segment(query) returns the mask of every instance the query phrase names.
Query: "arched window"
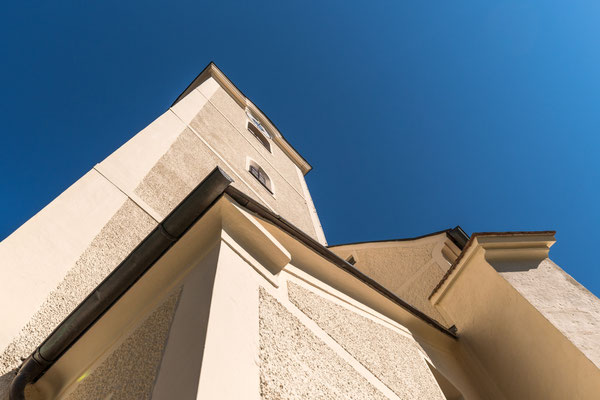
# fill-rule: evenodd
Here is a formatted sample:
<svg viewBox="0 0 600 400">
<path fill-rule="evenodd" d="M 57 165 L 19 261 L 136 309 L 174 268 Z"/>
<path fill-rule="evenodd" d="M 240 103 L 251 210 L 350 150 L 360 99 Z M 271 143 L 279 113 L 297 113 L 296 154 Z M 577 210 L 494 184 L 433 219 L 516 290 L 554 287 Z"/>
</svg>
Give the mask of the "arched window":
<svg viewBox="0 0 600 400">
<path fill-rule="evenodd" d="M 269 132 L 261 123 L 250 111 L 249 109 L 246 109 L 246 114 L 250 121 L 252 121 L 255 126 L 266 136 L 270 139 L 272 139 L 272 135 Z"/>
<path fill-rule="evenodd" d="M 252 160 L 249 165 L 249 172 L 273 195 L 273 190 L 270 178 L 268 176 L 264 170 L 254 162 Z"/>
<path fill-rule="evenodd" d="M 272 136 L 256 117 L 252 113 L 249 109 L 246 109 L 246 114 L 248 118 L 247 128 L 261 143 L 265 148 L 271 152 L 271 147 L 269 139 L 272 139 Z"/>
<path fill-rule="evenodd" d="M 250 121 L 248 121 L 247 124 L 247 128 L 259 141 L 269 152 L 271 152 L 271 148 L 270 143 L 266 136 L 262 133 L 256 125 Z"/>
</svg>

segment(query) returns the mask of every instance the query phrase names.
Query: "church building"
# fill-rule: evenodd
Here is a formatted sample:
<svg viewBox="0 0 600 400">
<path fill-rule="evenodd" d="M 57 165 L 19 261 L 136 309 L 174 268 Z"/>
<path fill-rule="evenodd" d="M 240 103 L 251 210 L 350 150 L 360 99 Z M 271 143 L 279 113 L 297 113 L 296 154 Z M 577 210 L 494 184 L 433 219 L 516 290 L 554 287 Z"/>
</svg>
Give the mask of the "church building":
<svg viewBox="0 0 600 400">
<path fill-rule="evenodd" d="M 459 226 L 419 237 L 329 246 L 304 177 L 312 168 L 259 108 L 211 62 L 162 115 L 101 162 L 0 243 L 0 400 L 47 399 L 81 400 L 310 399 L 530 399 L 600 399 L 600 301 L 547 257 L 555 240 L 553 231 L 465 233 Z"/>
</svg>

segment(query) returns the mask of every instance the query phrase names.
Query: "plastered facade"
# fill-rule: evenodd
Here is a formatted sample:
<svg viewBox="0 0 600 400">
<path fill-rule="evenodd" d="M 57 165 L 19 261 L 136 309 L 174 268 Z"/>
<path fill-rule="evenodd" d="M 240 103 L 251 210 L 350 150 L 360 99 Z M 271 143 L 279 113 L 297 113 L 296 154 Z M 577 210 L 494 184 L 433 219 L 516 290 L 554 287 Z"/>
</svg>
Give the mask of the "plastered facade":
<svg viewBox="0 0 600 400">
<path fill-rule="evenodd" d="M 391 329 L 359 315 L 331 302 L 300 286 L 292 283 L 288 286 L 290 300 L 302 311 L 312 319 L 326 332 L 348 352 L 402 399 L 445 399 L 437 383 L 426 364 L 425 359 L 416 342 L 408 335 L 395 332 Z"/>
<path fill-rule="evenodd" d="M 318 338 L 274 298 L 263 289 L 260 293 L 260 382 L 261 398 L 266 400 L 279 399 L 321 398 L 326 399 L 387 399 L 384 395 L 380 392 L 322 341 Z"/>
<path fill-rule="evenodd" d="M 600 389 L 598 362 L 600 306 L 597 299 L 546 258 L 553 239 L 546 234 L 509 233 L 470 241 L 463 250 L 444 232 L 409 240 L 347 244 L 328 248 L 303 176 L 311 167 L 292 149 L 267 118 L 212 65 L 169 110 L 99 164 L 0 244 L 0 304 L 19 304 L 2 309 L 3 324 L 0 328 L 0 399 L 5 400 L 17 367 L 72 310 L 218 165 L 234 180 L 232 186 L 249 197 L 225 189 L 199 219 L 61 355 L 25 393 L 26 399 L 132 398 L 171 399 L 294 399 L 315 398 L 434 399 L 595 398 Z M 246 129 L 248 107 L 272 132 L 271 152 Z M 248 172 L 249 163 L 259 165 L 270 177 L 273 194 Z M 352 267 L 342 261 L 351 255 L 357 263 Z"/>
<path fill-rule="evenodd" d="M 600 370 L 547 318 L 525 297 L 508 282 L 498 271 L 514 265 L 537 265 L 539 261 L 532 262 L 531 257 L 522 257 L 526 249 L 516 239 L 508 238 L 509 244 L 519 249 L 518 253 L 502 249 L 503 254 L 512 256 L 511 262 L 498 255 L 497 244 L 506 245 L 500 239 L 495 243 L 484 245 L 471 246 L 465 256 L 439 290 L 432 296 L 432 301 L 441 312 L 458 327 L 463 348 L 474 356 L 487 375 L 493 377 L 494 383 L 506 398 L 529 398 L 562 399 L 568 398 L 593 399 L 600 390 Z M 512 255 L 521 253 L 521 259 Z"/>
<path fill-rule="evenodd" d="M 286 267 L 269 278 L 256 265 L 255 250 L 240 236 L 232 236 L 222 231 L 217 245 L 200 242 L 220 231 L 211 227 L 213 215 L 208 214 L 189 232 L 189 241 L 175 248 L 146 275 L 72 348 L 59 361 L 37 384 L 41 393 L 62 393 L 56 398 L 80 398 L 94 394 L 124 393 L 121 398 L 151 398 L 155 399 L 204 397 L 209 398 L 357 398 L 389 399 L 410 398 L 443 398 L 436 381 L 426 364 L 427 356 L 406 329 L 380 315 L 367 307 L 322 298 L 315 292 L 332 293 L 332 289 L 322 283 L 320 288 L 307 289 L 312 284 L 301 280 Z M 380 335 L 392 340 L 389 348 L 380 350 L 373 359 L 351 346 L 317 316 L 308 312 L 307 302 L 314 307 L 326 306 L 325 314 L 338 313 L 338 322 L 360 329 L 367 327 L 366 336 L 354 337 L 353 343 Z M 147 307 L 148 300 L 174 290 L 179 298 L 175 308 L 173 295 L 159 303 L 148 313 L 151 317 L 120 330 L 114 321 L 127 321 Z M 385 371 L 380 367 L 399 360 L 385 357 L 385 352 L 399 351 L 405 366 L 399 371 Z M 117 380 L 143 358 L 135 377 L 140 383 L 127 387 Z M 78 361 L 90 346 L 98 348 L 98 361 Z M 416 371 L 414 379 L 404 375 L 402 385 L 397 378 L 410 369 Z M 225 375 L 235 380 L 236 385 L 223 384 Z M 155 353 L 141 355 L 146 343 Z M 190 249 L 191 242 L 209 250 Z M 99 340 L 118 343 L 106 346 L 97 344 Z M 264 240 L 277 240 L 265 233 Z M 224 206 L 222 213 L 235 210 Z M 84 374 L 82 383 L 76 381 Z"/>
<path fill-rule="evenodd" d="M 54 329 L 133 249 L 155 226 L 155 222 L 132 202 L 127 200 L 123 204 L 92 241 L 55 289 L 51 291 L 37 312 L 3 351 L 0 356 L 0 373 L 9 375 L 14 368 L 18 367 L 22 359 L 26 358 Z"/>
<path fill-rule="evenodd" d="M 64 400 L 105 399 L 150 399 L 157 370 L 162 357 L 164 346 L 180 292 L 178 290 L 170 296 L 154 311 L 101 362 L 91 370 L 80 377 L 73 387 L 63 395 Z"/>
<path fill-rule="evenodd" d="M 11 372 L 75 307 L 216 165 L 221 166 L 235 181 L 234 186 L 292 221 L 308 234 L 317 237 L 313 218 L 311 214 L 312 200 L 302 190 L 303 178 L 294 162 L 276 145 L 271 146 L 273 153 L 265 153 L 254 137 L 246 130 L 245 111 L 214 79 L 209 79 L 99 164 L 0 244 L 0 299 L 3 304 L 11 304 L 16 297 L 21 299 L 19 308 L 3 310 L 3 325 L 0 331 L 0 376 L 8 375 L 0 380 L 2 391 L 11 379 Z M 267 169 L 277 188 L 275 195 L 267 192 L 246 169 L 246 160 L 249 155 Z M 190 126 L 191 121 L 201 132 Z"/>
<path fill-rule="evenodd" d="M 600 300 L 549 259 L 545 259 L 537 267 L 523 271 L 512 271 L 500 272 L 501 276 L 505 279 L 526 299 L 572 342 L 598 367 L 600 367 Z"/>
<path fill-rule="evenodd" d="M 428 297 L 433 289 L 440 281 L 456 257 L 458 250 L 448 239 L 444 232 L 433 236 L 411 240 L 375 242 L 335 246 L 330 249 L 346 260 L 351 256 L 356 260 L 355 267 L 407 302 L 434 318 L 439 322 L 448 326 L 448 322 L 444 318 L 429 302 Z"/>
<path fill-rule="evenodd" d="M 386 306 L 389 300 L 352 276 L 317 256 L 269 223 L 241 210 L 224 196 L 166 256 L 119 301 L 54 367 L 30 391 L 34 393 L 63 393 L 58 398 L 68 398 L 69 393 L 95 393 L 119 386 L 106 383 L 120 375 L 111 372 L 129 368 L 127 362 L 121 368 L 110 360 L 143 358 L 134 345 L 97 347 L 99 356 L 89 349 L 101 338 L 112 343 L 127 343 L 145 323 L 133 323 L 123 330 L 116 321 L 130 321 L 134 315 L 153 315 L 144 309 L 164 293 L 181 287 L 178 305 L 167 319 L 172 322 L 167 335 L 150 340 L 153 349 L 160 348 L 161 358 L 149 357 L 148 367 L 139 372 L 145 383 L 135 386 L 154 399 L 189 398 L 200 396 L 211 398 L 429 398 L 474 399 L 533 398 L 542 391 L 537 380 L 552 372 L 535 363 L 543 359 L 534 353 L 543 348 L 527 345 L 527 334 L 516 340 L 497 325 L 485 325 L 502 315 L 493 309 L 487 319 L 470 311 L 475 305 L 486 305 L 482 300 L 470 305 L 468 296 L 458 297 L 463 303 L 441 301 L 436 307 L 461 328 L 460 340 L 456 340 L 438 331 L 419 327 L 423 322 L 394 305 Z M 483 346 L 501 338 L 505 339 L 494 347 L 514 345 L 521 353 L 526 347 L 533 357 L 520 362 L 533 372 L 523 378 L 504 376 L 509 371 L 488 357 L 497 353 Z M 470 271 L 485 282 L 487 274 L 494 284 L 489 287 L 481 283 L 470 299 L 489 293 L 507 298 L 534 316 L 536 310 L 489 265 L 486 273 Z M 568 341 L 556 331 L 553 339 L 546 333 L 543 340 L 555 340 L 562 352 L 552 356 L 576 367 L 580 391 L 574 398 L 586 398 L 594 384 L 592 369 L 587 372 L 571 362 L 573 355 L 559 340 Z M 277 262 L 278 270 L 258 255 L 268 243 L 277 244 L 286 257 Z M 473 290 L 468 280 L 456 282 L 452 290 Z M 72 383 L 87 371 L 95 371 L 85 378 L 86 386 Z M 539 329 L 553 329 L 540 315 Z M 77 361 L 83 353 L 101 361 Z M 164 332 L 165 325 L 158 324 L 151 331 Z M 463 316 L 474 320 L 473 326 L 462 320 Z M 229 379 L 235 379 L 237 385 L 223 385 Z M 566 393 L 553 387 L 557 394 L 553 399 Z M 164 299 L 152 308 L 159 310 Z M 510 350 L 500 356 L 511 358 Z M 505 379 L 515 382 L 507 388 Z M 564 390 L 576 385 L 567 383 Z"/>
</svg>

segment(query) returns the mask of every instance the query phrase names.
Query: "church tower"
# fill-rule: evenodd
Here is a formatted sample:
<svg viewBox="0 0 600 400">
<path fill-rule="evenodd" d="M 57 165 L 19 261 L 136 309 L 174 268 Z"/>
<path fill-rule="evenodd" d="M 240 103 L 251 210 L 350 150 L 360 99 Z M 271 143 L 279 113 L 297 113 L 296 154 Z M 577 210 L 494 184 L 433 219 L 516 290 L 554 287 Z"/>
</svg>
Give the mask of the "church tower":
<svg viewBox="0 0 600 400">
<path fill-rule="evenodd" d="M 327 243 L 304 177 L 312 167 L 286 140 L 271 120 L 225 76 L 214 63 L 210 63 L 163 114 L 84 175 L 64 192 L 0 243 L 0 303 L 14 306 L 2 308 L 0 336 L 0 396 L 2 400 L 18 366 L 110 273 L 131 254 L 147 235 L 151 234 L 180 203 L 216 168 L 229 177 L 233 191 L 238 191 L 322 245 Z"/>
<path fill-rule="evenodd" d="M 270 210 L 280 215 L 322 244 L 327 244 L 304 177 L 311 170 L 311 166 L 286 140 L 269 118 L 240 91 L 214 64 L 210 63 L 175 101 L 171 108 L 95 168 L 157 221 L 161 220 L 216 166 L 221 167 L 234 181 L 233 186 L 258 201 Z"/>
<path fill-rule="evenodd" d="M 466 233 L 459 227 L 416 237 L 328 246 L 304 178 L 311 168 L 271 121 L 211 62 L 162 115 L 93 168 L 0 244 L 0 400 L 170 399 L 431 399 L 435 400 L 522 399 L 597 399 L 600 392 L 600 301 L 548 258 L 555 231 Z"/>
</svg>

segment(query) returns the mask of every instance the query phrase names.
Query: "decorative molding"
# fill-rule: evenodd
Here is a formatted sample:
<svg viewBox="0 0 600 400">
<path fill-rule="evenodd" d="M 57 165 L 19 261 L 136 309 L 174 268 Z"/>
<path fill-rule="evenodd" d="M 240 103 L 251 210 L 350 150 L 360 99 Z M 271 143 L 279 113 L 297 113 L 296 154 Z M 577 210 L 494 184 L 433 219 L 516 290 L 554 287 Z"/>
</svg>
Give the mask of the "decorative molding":
<svg viewBox="0 0 600 400">
<path fill-rule="evenodd" d="M 556 242 L 554 237 L 555 231 L 544 231 L 542 232 L 513 232 L 491 233 L 475 233 L 463 251 L 450 268 L 440 283 L 434 290 L 430 297 L 430 301 L 435 305 L 439 303 L 454 283 L 460 276 L 462 272 L 479 253 L 483 252 L 484 259 L 498 272 L 526 270 L 537 267 L 541 261 L 548 257 L 549 248 Z"/>
</svg>

